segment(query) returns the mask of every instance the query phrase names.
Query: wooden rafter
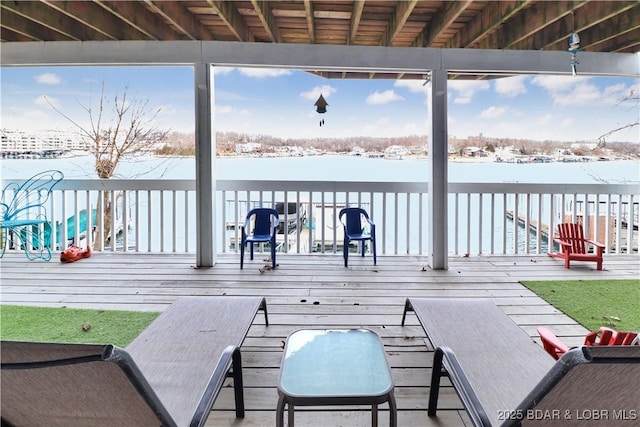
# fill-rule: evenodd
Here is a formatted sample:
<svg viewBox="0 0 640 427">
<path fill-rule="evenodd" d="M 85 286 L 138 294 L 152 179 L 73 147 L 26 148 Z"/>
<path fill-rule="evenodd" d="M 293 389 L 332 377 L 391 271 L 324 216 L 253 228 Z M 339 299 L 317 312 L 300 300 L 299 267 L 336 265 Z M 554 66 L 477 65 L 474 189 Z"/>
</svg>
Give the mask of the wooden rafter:
<svg viewBox="0 0 640 427">
<path fill-rule="evenodd" d="M 250 0 L 265 30 L 269 36 L 270 40 L 277 43 L 281 42 L 280 34 L 277 26 L 275 20 L 275 18 L 269 6 L 269 2 L 261 0 Z"/>
<path fill-rule="evenodd" d="M 447 30 L 452 23 L 466 10 L 473 1 L 471 0 L 464 0 L 466 1 L 444 2 L 443 6 L 430 21 L 430 25 L 427 25 L 420 35 L 417 44 L 419 46 L 429 47 L 443 32 Z"/>
<path fill-rule="evenodd" d="M 239 41 L 248 42 L 250 37 L 250 32 L 243 18 L 231 2 L 225 1 L 206 0 L 209 5 L 226 25 L 236 38 Z"/>
<path fill-rule="evenodd" d="M 352 44 L 356 37 L 362 16 L 362 14 L 364 7 L 364 0 L 355 0 L 353 5 L 353 9 L 351 17 L 349 35 L 347 44 Z"/>
<path fill-rule="evenodd" d="M 44 40 L 44 37 L 53 37 L 54 40 L 82 40 L 82 29 L 77 26 L 71 24 L 71 18 L 39 2 L 2 2 L 2 19 L 3 23 L 12 19 L 14 27 L 22 33 L 37 40 Z M 11 13 L 20 16 L 26 20 L 25 22 L 15 18 Z M 44 31 L 45 28 L 51 31 Z M 10 12 L 7 17 L 7 12 Z"/>
<path fill-rule="evenodd" d="M 213 40 L 214 38 L 210 31 L 197 21 L 196 17 L 187 11 L 181 3 L 171 2 L 145 0 L 148 7 L 169 22 L 180 32 L 188 38 L 192 40 Z"/>
<path fill-rule="evenodd" d="M 124 2 L 96 0 L 96 4 L 100 5 L 104 9 L 118 18 L 125 24 L 142 33 L 144 37 L 153 40 L 176 40 L 176 33 L 172 30 L 156 15 L 149 13 L 142 3 L 134 2 Z"/>
<path fill-rule="evenodd" d="M 309 0 L 304 0 L 305 14 L 306 21 L 307 25 L 307 29 L 309 34 L 310 43 L 313 44 L 315 43 L 315 29 L 314 12 L 314 8 L 313 3 Z"/>
<path fill-rule="evenodd" d="M 418 0 L 412 0 L 410 1 L 406 1 L 398 2 L 381 40 L 381 45 L 386 46 L 391 46 L 394 40 L 401 31 L 416 5 Z"/>
<path fill-rule="evenodd" d="M 486 7 L 473 19 L 451 39 L 444 45 L 449 48 L 454 47 L 468 48 L 472 47 L 486 36 L 499 28 L 507 22 L 514 16 L 519 13 L 533 1 L 527 0 L 525 1 L 506 1 L 492 2 Z"/>
<path fill-rule="evenodd" d="M 624 32 L 640 27 L 640 3 L 630 2 L 595 2 L 584 6 L 573 13 L 562 18 L 545 27 L 543 31 L 536 32 L 534 36 L 512 46 L 517 49 L 534 49 L 563 50 L 567 48 L 567 41 L 570 34 L 575 31 L 581 35 L 581 49 L 587 49 L 597 40 L 605 40 L 613 38 Z"/>
<path fill-rule="evenodd" d="M 633 53 L 640 51 L 640 1 L 540 0 L 511 0 L 491 1 L 477 0 L 437 1 L 311 0 L 274 2 L 263 0 L 233 1 L 212 0 L 192 1 L 158 0 L 120 1 L 115 0 L 33 1 L 0 0 L 0 39 L 6 43 L 29 41 L 85 41 L 154 40 L 161 41 L 184 40 L 259 42 L 301 44 L 446 48 L 566 51 L 568 37 L 574 31 L 580 34 L 582 51 Z M 361 78 L 360 73 L 349 71 L 345 73 L 327 73 L 332 77 Z M 389 78 L 379 71 L 370 71 L 364 78 Z M 480 78 L 491 73 L 467 73 L 460 78 Z M 412 73 L 407 73 L 400 78 L 410 78 Z"/>
</svg>

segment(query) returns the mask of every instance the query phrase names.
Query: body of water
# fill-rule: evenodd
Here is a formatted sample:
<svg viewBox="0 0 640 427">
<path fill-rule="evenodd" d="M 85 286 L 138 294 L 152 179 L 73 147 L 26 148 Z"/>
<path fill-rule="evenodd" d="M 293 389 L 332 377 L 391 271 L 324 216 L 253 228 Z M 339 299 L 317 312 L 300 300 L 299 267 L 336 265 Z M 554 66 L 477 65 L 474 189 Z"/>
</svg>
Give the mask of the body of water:
<svg viewBox="0 0 640 427">
<path fill-rule="evenodd" d="M 217 179 L 328 181 L 381 181 L 402 182 L 423 181 L 427 179 L 428 164 L 426 159 L 387 160 L 362 157 L 325 155 L 312 157 L 283 157 L 275 158 L 229 157 L 218 158 L 216 162 L 216 175 Z M 640 162 L 629 160 L 617 160 L 569 163 L 528 163 L 524 164 L 485 162 L 449 162 L 448 167 L 449 182 L 491 182 L 538 183 L 640 183 Z M 2 179 L 14 179 L 27 178 L 42 170 L 53 169 L 62 171 L 67 179 L 96 179 L 91 156 L 82 157 L 50 159 L 6 159 L 1 161 Z M 142 157 L 122 161 L 117 170 L 117 178 L 130 179 L 195 179 L 195 158 L 170 158 Z"/>
<path fill-rule="evenodd" d="M 379 181 L 404 182 L 425 181 L 427 177 L 428 163 L 423 159 L 390 160 L 348 156 L 325 156 L 312 157 L 272 158 L 230 157 L 216 159 L 216 175 L 218 179 L 233 180 L 361 181 Z M 597 161 L 581 163 L 535 163 L 523 164 L 482 162 L 448 162 L 449 182 L 520 183 L 574 183 L 578 184 L 599 183 L 640 183 L 640 163 L 633 161 Z M 450 196 L 450 203 L 456 202 L 461 216 L 457 218 L 452 203 L 449 210 L 450 238 L 449 246 L 450 252 L 463 253 L 487 252 L 488 248 L 479 248 L 477 244 L 467 248 L 467 227 L 465 216 L 468 210 L 473 225 L 482 216 L 482 244 L 493 240 L 500 241 L 502 237 L 502 220 L 498 217 L 492 226 L 490 216 L 480 214 L 480 200 L 475 196 L 460 195 L 460 197 Z M 45 159 L 6 159 L 1 161 L 2 179 L 25 179 L 42 170 L 55 169 L 62 171 L 67 179 L 96 179 L 91 156 L 71 158 Z M 117 178 L 140 179 L 193 179 L 195 175 L 195 160 L 191 158 L 167 158 L 144 157 L 134 160 L 126 160 L 119 165 Z M 387 222 L 386 227 L 387 252 L 392 252 L 394 233 L 398 233 L 402 242 L 406 239 L 406 229 Z M 426 211 L 419 213 L 419 201 L 412 199 L 410 217 L 416 222 L 419 215 L 427 215 Z M 370 212 L 379 222 L 384 216 L 381 211 L 383 203 L 378 199 L 375 204 L 377 212 Z M 508 245 L 512 245 L 512 237 L 516 227 L 507 225 Z M 140 202 L 143 210 L 148 203 L 158 207 L 161 201 L 154 199 Z M 533 197 L 529 208 L 532 213 L 537 209 L 537 200 Z M 195 200 L 190 200 L 189 215 L 195 215 Z M 510 194 L 505 210 L 513 209 L 513 198 Z M 548 218 L 548 201 L 543 206 L 543 220 Z M 236 214 L 228 206 L 226 219 L 233 219 Z M 524 237 L 519 237 L 519 253 L 524 251 Z M 417 236 L 411 236 L 411 246 L 419 245 Z M 482 203 L 486 213 L 490 209 L 486 198 Z M 144 236 L 148 227 L 144 223 L 140 231 Z M 222 236 L 219 236 L 218 248 L 225 244 Z M 505 212 L 498 200 L 497 212 Z M 195 236 L 189 236 L 190 247 L 195 241 Z M 525 206 L 524 200 L 519 200 L 520 210 Z M 397 205 L 408 206 L 403 198 Z M 182 246 L 186 236 L 179 237 Z M 400 218 L 406 217 L 405 213 L 400 212 Z M 453 232 L 454 228 L 458 236 L 457 241 Z M 525 233 L 523 227 L 517 234 Z M 546 252 L 546 243 L 541 251 Z M 171 211 L 167 206 L 166 215 Z M 219 200 L 219 206 L 225 205 Z M 389 215 L 388 221 L 394 221 Z M 314 195 L 314 200 L 320 199 Z"/>
</svg>

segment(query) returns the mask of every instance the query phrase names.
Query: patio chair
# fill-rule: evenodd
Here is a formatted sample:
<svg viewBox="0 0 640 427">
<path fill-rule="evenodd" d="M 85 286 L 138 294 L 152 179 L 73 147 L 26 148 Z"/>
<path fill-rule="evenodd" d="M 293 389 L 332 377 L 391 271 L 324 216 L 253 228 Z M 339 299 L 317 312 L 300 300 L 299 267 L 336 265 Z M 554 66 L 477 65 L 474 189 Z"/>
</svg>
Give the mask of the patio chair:
<svg viewBox="0 0 640 427">
<path fill-rule="evenodd" d="M 129 426 L 203 426 L 228 376 L 232 376 L 237 417 L 244 418 L 244 398 L 240 347 L 258 311 L 264 310 L 266 326 L 268 322 L 265 299 L 260 297 L 183 297 L 178 299 L 130 344 L 124 349 L 111 345 L 46 343 L 2 341 L 1 362 L 1 412 L 2 426 L 94 427 Z"/>
<path fill-rule="evenodd" d="M 582 224 L 566 223 L 558 224 L 558 237 L 552 240 L 560 245 L 560 252 L 548 252 L 549 257 L 564 258 L 564 267 L 570 269 L 570 261 L 592 261 L 597 263 L 597 270 L 602 270 L 604 244 L 585 238 Z M 589 252 L 589 248 L 594 248 L 594 252 Z"/>
<path fill-rule="evenodd" d="M 36 174 L 20 185 L 10 182 L 2 191 L 0 206 L 0 241 L 1 249 L 0 258 L 5 254 L 7 246 L 19 244 L 29 260 L 40 259 L 47 261 L 51 259 L 52 226 L 47 218 L 45 205 L 54 186 L 64 178 L 62 172 L 54 170 L 49 170 Z"/>
<path fill-rule="evenodd" d="M 634 417 L 640 397 L 640 346 L 585 346 L 569 350 L 559 361 L 555 361 L 500 309 L 490 299 L 474 298 L 410 298 L 406 300 L 402 322 L 404 326 L 407 312 L 413 310 L 435 350 L 429 396 L 428 416 L 436 417 L 441 377 L 448 377 L 474 426 L 512 426 L 541 424 L 547 426 L 585 425 L 585 420 L 575 420 L 581 416 L 591 416 L 586 425 L 602 425 L 602 419 L 593 419 L 608 410 L 607 426 L 628 425 L 630 417 Z"/>
<path fill-rule="evenodd" d="M 601 346 L 624 345 L 633 345 L 634 341 L 638 337 L 638 332 L 616 331 L 607 327 L 601 327 L 598 331 L 590 332 L 585 337 L 584 346 Z M 545 327 L 538 327 L 537 331 L 540 336 L 544 349 L 556 360 L 559 358 L 571 348 L 564 343 L 549 329 Z"/>
<path fill-rule="evenodd" d="M 503 414 L 505 419 L 501 426 L 541 425 L 548 426 L 565 426 L 569 425 L 621 427 L 637 422 L 640 397 L 640 346 L 600 346 L 594 347 L 582 346 L 570 350 L 559 359 L 548 373 L 509 415 Z"/>
<path fill-rule="evenodd" d="M 254 208 L 247 213 L 244 224 L 241 227 L 240 268 L 243 269 L 245 247 L 248 243 L 250 246 L 250 259 L 253 260 L 254 256 L 254 243 L 269 243 L 270 245 L 272 268 L 276 269 L 276 236 L 279 223 L 279 216 L 276 210 L 271 208 Z"/>
<path fill-rule="evenodd" d="M 344 233 L 343 254 L 345 267 L 348 267 L 348 261 L 349 245 L 351 241 L 356 241 L 360 242 L 361 248 L 361 256 L 365 257 L 365 241 L 371 241 L 371 249 L 373 256 L 373 262 L 375 266 L 377 262 L 376 255 L 376 245 L 375 224 L 371 221 L 367 212 L 363 209 L 359 207 L 347 207 L 341 209 L 338 216 L 344 227 Z"/>
</svg>

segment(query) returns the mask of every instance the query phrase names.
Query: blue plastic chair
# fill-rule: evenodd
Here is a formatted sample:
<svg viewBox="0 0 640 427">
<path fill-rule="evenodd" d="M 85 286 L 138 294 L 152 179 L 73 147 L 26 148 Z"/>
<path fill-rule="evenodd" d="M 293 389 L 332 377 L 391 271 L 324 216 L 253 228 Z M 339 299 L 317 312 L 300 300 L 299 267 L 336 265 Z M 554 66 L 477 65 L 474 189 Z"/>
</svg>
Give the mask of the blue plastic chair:
<svg viewBox="0 0 640 427">
<path fill-rule="evenodd" d="M 18 239 L 23 250 L 29 260 L 40 259 L 47 261 L 51 259 L 51 237 L 52 227 L 47 218 L 45 205 L 54 186 L 64 178 L 62 172 L 54 170 L 48 170 L 35 175 L 20 185 L 13 183 L 8 184 L 2 191 L 0 206 L 0 243 L 2 247 L 0 257 L 4 255 L 10 239 Z"/>
<path fill-rule="evenodd" d="M 376 248 L 375 225 L 370 219 L 368 214 L 364 209 L 357 207 L 348 207 L 342 209 L 339 213 L 339 218 L 344 227 L 344 235 L 343 254 L 345 267 L 348 267 L 348 261 L 349 243 L 352 241 L 359 241 L 361 245 L 361 251 L 363 258 L 365 254 L 365 241 L 370 240 L 373 257 L 374 265 L 376 265 Z M 363 226 L 363 220 L 368 224 L 369 232 L 366 231 L 366 227 Z"/>
<path fill-rule="evenodd" d="M 271 251 L 272 268 L 276 269 L 276 235 L 279 222 L 279 217 L 276 209 L 266 208 L 254 208 L 248 212 L 244 223 L 241 227 L 241 244 L 240 251 L 241 255 L 240 268 L 243 269 L 245 247 L 247 243 L 250 245 L 250 259 L 253 260 L 254 254 L 254 243 L 269 243 Z M 253 228 L 250 234 L 250 227 L 252 216 L 254 220 Z"/>
</svg>

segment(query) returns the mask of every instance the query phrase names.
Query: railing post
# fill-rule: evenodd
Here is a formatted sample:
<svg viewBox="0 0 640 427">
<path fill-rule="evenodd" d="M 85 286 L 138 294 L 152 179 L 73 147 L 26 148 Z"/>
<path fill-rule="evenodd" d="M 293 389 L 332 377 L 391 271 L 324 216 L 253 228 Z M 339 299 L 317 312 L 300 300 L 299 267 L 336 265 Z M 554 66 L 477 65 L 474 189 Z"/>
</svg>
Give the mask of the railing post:
<svg viewBox="0 0 640 427">
<path fill-rule="evenodd" d="M 195 163 L 196 175 L 196 266 L 201 267 L 209 267 L 215 264 L 215 242 L 214 235 L 216 186 L 215 177 L 215 134 L 211 120 L 214 114 L 212 101 L 213 97 L 213 74 L 211 70 L 212 65 L 208 63 L 194 63 L 196 112 L 195 128 L 196 132 L 196 159 Z"/>
<path fill-rule="evenodd" d="M 447 100 L 447 82 L 448 72 L 444 69 L 433 69 L 431 73 L 431 93 L 429 138 L 428 204 L 429 208 L 428 223 L 429 263 L 433 269 L 448 269 L 448 235 L 447 230 L 448 206 L 447 202 L 448 194 L 448 157 Z"/>
</svg>

